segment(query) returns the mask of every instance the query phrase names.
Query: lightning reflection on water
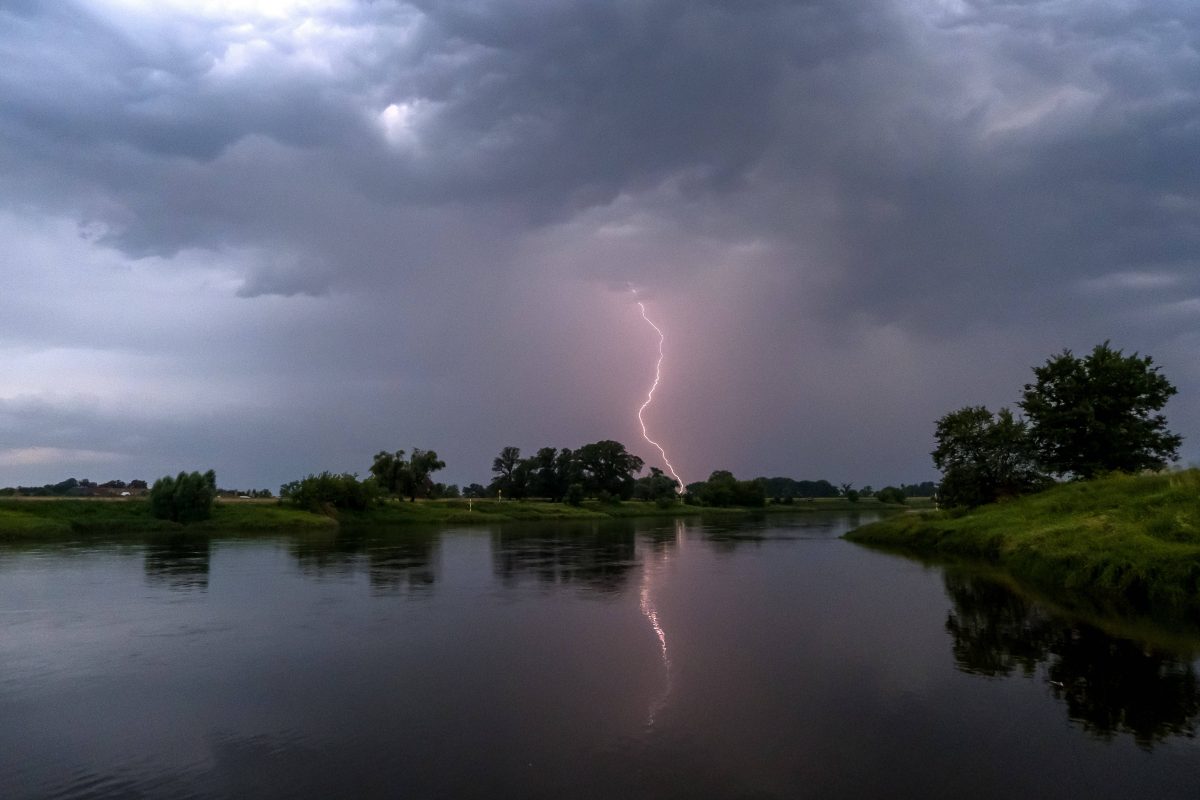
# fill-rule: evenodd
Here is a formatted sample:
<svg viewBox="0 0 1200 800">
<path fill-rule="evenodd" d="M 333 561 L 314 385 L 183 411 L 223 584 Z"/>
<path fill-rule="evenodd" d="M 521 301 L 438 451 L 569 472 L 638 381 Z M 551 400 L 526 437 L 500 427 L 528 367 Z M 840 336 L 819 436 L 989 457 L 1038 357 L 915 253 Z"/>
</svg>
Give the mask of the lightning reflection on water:
<svg viewBox="0 0 1200 800">
<path fill-rule="evenodd" d="M 666 633 L 661 622 L 654 594 L 655 582 L 662 573 L 670 557 L 668 550 L 662 550 L 654 560 L 651 553 L 647 552 L 643 569 L 643 578 L 640 593 L 640 609 L 643 616 L 647 619 L 659 645 L 660 658 L 664 674 L 663 688 L 651 700 L 647 713 L 647 728 L 653 728 L 660 714 L 665 707 L 673 688 L 673 668 Z M 675 544 L 677 548 L 682 544 L 682 521 L 675 521 Z"/>
</svg>

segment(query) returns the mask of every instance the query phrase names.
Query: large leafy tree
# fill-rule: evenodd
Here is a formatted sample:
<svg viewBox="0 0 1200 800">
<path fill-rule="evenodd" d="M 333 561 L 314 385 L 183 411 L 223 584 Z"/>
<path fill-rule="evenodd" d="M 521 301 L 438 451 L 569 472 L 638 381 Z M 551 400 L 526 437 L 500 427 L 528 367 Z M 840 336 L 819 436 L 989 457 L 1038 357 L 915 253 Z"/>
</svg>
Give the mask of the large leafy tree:
<svg viewBox="0 0 1200 800">
<path fill-rule="evenodd" d="M 364 510 L 377 500 L 379 485 L 375 477 L 360 482 L 356 475 L 348 473 L 334 474 L 326 471 L 284 484 L 280 488 L 280 499 L 312 512 L 334 514 L 340 510 Z"/>
<path fill-rule="evenodd" d="M 639 457 L 629 453 L 623 444 L 612 440 L 602 440 L 597 442 L 584 445 L 577 450 L 574 455 L 584 480 L 585 489 L 592 494 L 605 493 L 623 499 L 629 499 L 633 494 L 635 483 L 634 475 L 642 470 L 644 461 Z"/>
<path fill-rule="evenodd" d="M 982 406 L 970 406 L 947 414 L 937 421 L 935 436 L 937 447 L 931 454 L 935 464 L 944 474 L 938 497 L 946 504 L 954 506 L 975 506 L 1036 489 L 1046 481 L 1037 468 L 1036 451 L 1026 422 L 1015 417 L 1008 408 L 995 413 Z"/>
<path fill-rule="evenodd" d="M 557 449 L 552 447 L 543 447 L 538 450 L 535 456 L 526 460 L 529 468 L 529 492 L 532 496 L 557 500 L 562 497 L 566 489 L 565 485 L 561 485 L 555 468 L 555 464 L 558 453 Z"/>
<path fill-rule="evenodd" d="M 519 448 L 514 446 L 505 446 L 493 461 L 492 471 L 495 475 L 488 489 L 493 492 L 502 492 L 511 497 L 523 496 L 525 471 L 521 469 L 522 461 Z"/>
<path fill-rule="evenodd" d="M 766 482 L 762 479 L 746 481 L 736 479 L 732 473 L 726 470 L 718 470 L 711 473 L 707 481 L 688 485 L 693 501 L 708 506 L 749 506 L 760 507 L 766 504 Z"/>
<path fill-rule="evenodd" d="M 1030 423 L 1030 429 L 1040 463 L 1051 472 L 1085 478 L 1107 471 L 1131 471 L 1160 468 L 1176 458 L 1183 437 L 1170 432 L 1160 411 L 1176 390 L 1147 356 L 1125 355 L 1104 342 L 1082 359 L 1065 350 L 1034 370 L 1036 382 L 1025 385 L 1021 406 Z"/>
<path fill-rule="evenodd" d="M 414 448 L 411 457 L 405 460 L 405 450 L 398 450 L 393 453 L 382 451 L 375 455 L 370 470 L 379 486 L 390 494 L 408 496 L 412 502 L 419 496 L 428 496 L 434 484 L 430 477 L 432 473 L 444 468 L 446 464 L 439 459 L 435 451 Z"/>
<path fill-rule="evenodd" d="M 209 518 L 217 492 L 215 472 L 210 470 L 202 474 L 198 472 L 180 472 L 177 477 L 165 476 L 155 482 L 150 492 L 151 513 L 153 517 L 184 523 L 201 521 Z"/>
<path fill-rule="evenodd" d="M 562 448 L 557 455 L 554 463 L 555 483 L 565 497 L 573 485 L 578 485 L 582 493 L 584 480 L 581 464 L 575 452 L 568 448 Z"/>
<path fill-rule="evenodd" d="M 414 448 L 408 466 L 408 474 L 407 493 L 411 501 L 415 501 L 417 496 L 428 496 L 434 484 L 430 477 L 433 473 L 442 469 L 446 466 L 444 461 L 440 460 L 435 451 Z"/>
<path fill-rule="evenodd" d="M 369 470 L 380 488 L 390 494 L 398 495 L 403 493 L 406 487 L 408 464 L 404 450 L 398 450 L 393 453 L 381 451 L 374 456 L 373 462 Z"/>
<path fill-rule="evenodd" d="M 678 498 L 679 488 L 678 482 L 656 467 L 650 467 L 650 475 L 639 478 L 635 481 L 634 497 L 641 500 L 661 501 L 665 503 L 674 501 Z"/>
</svg>

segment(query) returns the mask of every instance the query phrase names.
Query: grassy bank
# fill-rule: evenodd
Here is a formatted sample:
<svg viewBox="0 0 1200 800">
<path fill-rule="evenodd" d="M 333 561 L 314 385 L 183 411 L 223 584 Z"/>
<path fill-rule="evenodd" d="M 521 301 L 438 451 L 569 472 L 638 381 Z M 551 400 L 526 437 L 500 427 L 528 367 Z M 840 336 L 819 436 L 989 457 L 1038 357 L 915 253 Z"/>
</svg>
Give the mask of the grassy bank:
<svg viewBox="0 0 1200 800">
<path fill-rule="evenodd" d="M 1062 485 L 1039 494 L 960 513 L 944 511 L 894 516 L 852 531 L 845 537 L 854 542 L 925 556 L 965 557 L 987 560 L 1037 587 L 1080 594 L 1098 603 L 1145 611 L 1200 615 L 1200 469 L 1160 475 L 1119 476 Z"/>
<path fill-rule="evenodd" d="M 167 532 L 184 530 L 185 526 L 151 517 L 148 500 L 136 499 L 107 500 L 103 499 L 39 499 L 0 500 L 0 540 L 17 540 L 67 537 L 73 535 L 86 535 Z M 210 520 L 186 526 L 186 530 L 198 533 L 228 533 L 317 530 L 336 527 L 336 523 L 328 518 L 279 505 L 271 501 L 263 503 L 216 503 Z"/>
<path fill-rule="evenodd" d="M 614 518 L 719 516 L 828 511 L 862 511 L 892 508 L 867 499 L 855 504 L 839 499 L 821 499 L 785 505 L 768 505 L 765 509 L 711 508 L 679 504 L 662 507 L 650 502 L 630 501 L 615 504 L 587 501 L 577 508 L 566 504 L 535 501 L 460 500 L 390 501 L 362 512 L 342 512 L 333 517 L 298 510 L 271 500 L 216 502 L 211 520 L 186 526 L 189 532 L 227 535 L 331 529 L 339 526 L 485 524 L 519 521 L 598 520 Z M 32 540 L 80 535 L 174 531 L 185 529 L 178 524 L 153 518 L 145 499 L 84 499 L 26 498 L 0 500 L 0 541 Z"/>
<path fill-rule="evenodd" d="M 786 506 L 782 505 L 759 508 L 725 508 L 705 507 L 676 503 L 664 507 L 651 502 L 633 500 L 616 503 L 587 500 L 579 506 L 533 500 L 501 501 L 490 499 L 454 500 L 421 500 L 414 502 L 391 500 L 361 512 L 342 511 L 337 516 L 338 523 L 343 525 L 480 524 L 521 521 L 550 521 L 599 520 L 619 518 L 745 516 L 764 513 L 862 510 L 877 510 L 886 506 L 865 503 L 851 504 L 842 500 L 820 500 Z"/>
</svg>

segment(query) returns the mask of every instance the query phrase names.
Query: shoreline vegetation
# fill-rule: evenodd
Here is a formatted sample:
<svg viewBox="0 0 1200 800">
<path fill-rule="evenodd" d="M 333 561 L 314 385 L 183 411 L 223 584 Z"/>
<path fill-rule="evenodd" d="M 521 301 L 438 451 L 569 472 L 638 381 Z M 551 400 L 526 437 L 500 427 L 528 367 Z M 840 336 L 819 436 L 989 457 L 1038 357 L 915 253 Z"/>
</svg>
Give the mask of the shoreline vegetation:
<svg viewBox="0 0 1200 800">
<path fill-rule="evenodd" d="M 452 525 L 490 524 L 512 522 L 592 520 L 657 517 L 722 517 L 780 513 L 845 512 L 897 512 L 928 501 L 910 497 L 907 505 L 881 503 L 869 497 L 854 501 L 843 498 L 799 499 L 789 504 L 771 503 L 759 508 L 698 506 L 679 503 L 666 506 L 653 502 L 632 500 L 619 502 L 585 501 L 579 506 L 533 500 L 449 499 L 408 501 L 392 499 L 361 511 L 343 510 L 327 515 L 298 508 L 273 499 L 218 499 L 213 505 L 210 519 L 186 524 L 153 517 L 149 500 L 142 498 L 0 498 L 0 541 L 49 540 L 76 535 L 183 533 L 216 536 L 261 533 L 295 533 L 363 526 Z"/>
<path fill-rule="evenodd" d="M 844 539 L 882 550 L 939 561 L 962 559 L 988 563 L 1041 591 L 1074 597 L 1097 608 L 1157 616 L 1185 617 L 1192 622 L 1200 621 L 1200 468 L 1173 472 L 1135 475 L 1119 474 L 1058 485 L 1042 492 L 970 509 L 926 511 L 895 515 L 848 532 Z"/>
</svg>

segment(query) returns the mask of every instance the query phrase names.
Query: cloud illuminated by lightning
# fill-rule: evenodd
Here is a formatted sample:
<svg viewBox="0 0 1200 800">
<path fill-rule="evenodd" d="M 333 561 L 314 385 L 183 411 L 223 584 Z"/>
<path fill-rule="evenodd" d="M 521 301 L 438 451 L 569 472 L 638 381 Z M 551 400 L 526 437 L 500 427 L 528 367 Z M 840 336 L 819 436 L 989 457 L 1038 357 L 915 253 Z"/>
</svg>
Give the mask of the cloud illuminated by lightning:
<svg viewBox="0 0 1200 800">
<path fill-rule="evenodd" d="M 661 369 L 664 358 L 664 346 L 665 336 L 662 330 L 648 317 L 645 306 L 641 300 L 636 300 L 643 318 L 658 335 L 658 358 L 656 364 L 654 381 L 648 392 L 646 399 L 638 410 L 637 415 L 644 439 L 658 450 L 669 472 L 679 484 L 677 491 L 681 494 L 684 490 L 684 483 L 669 460 L 664 449 L 660 444 L 649 437 L 643 415 L 644 411 L 653 401 L 654 393 L 660 383 L 661 375 Z M 637 289 L 630 286 L 630 291 L 637 297 Z"/>
</svg>

